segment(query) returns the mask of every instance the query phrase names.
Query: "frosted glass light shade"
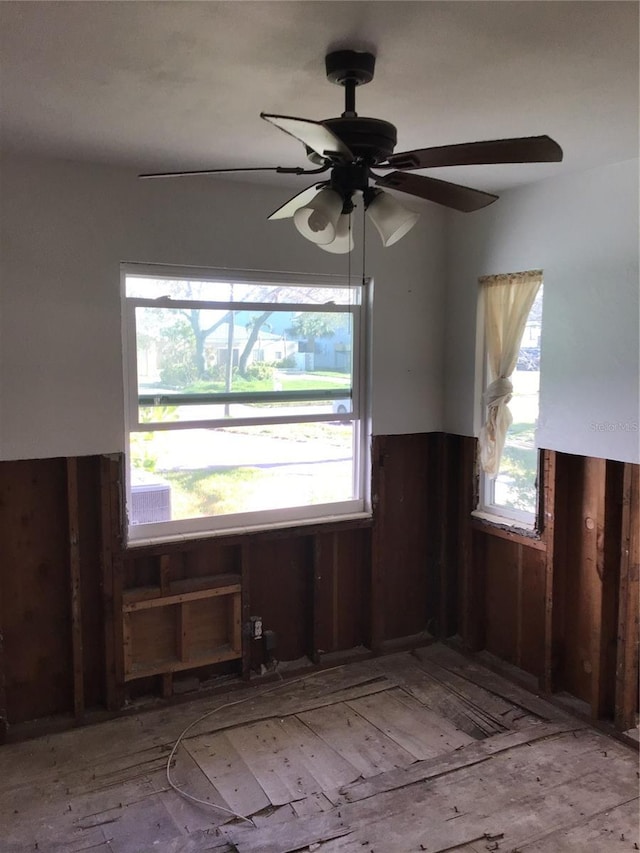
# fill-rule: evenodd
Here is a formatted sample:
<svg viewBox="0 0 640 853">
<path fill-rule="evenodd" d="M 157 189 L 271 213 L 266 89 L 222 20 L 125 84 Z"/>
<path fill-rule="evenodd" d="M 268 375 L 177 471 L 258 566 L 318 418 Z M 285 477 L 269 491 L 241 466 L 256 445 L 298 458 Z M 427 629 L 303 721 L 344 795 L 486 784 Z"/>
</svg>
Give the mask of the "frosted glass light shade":
<svg viewBox="0 0 640 853">
<path fill-rule="evenodd" d="M 336 236 L 336 226 L 341 215 L 343 206 L 343 201 L 340 195 L 334 190 L 326 188 L 320 192 L 308 203 L 296 211 L 293 217 L 294 223 L 297 229 L 304 237 L 312 242 L 323 246 L 333 242 Z"/>
<path fill-rule="evenodd" d="M 379 191 L 367 207 L 367 214 L 378 231 L 385 247 L 392 245 L 403 237 L 415 224 L 419 218 L 418 214 L 403 207 L 397 200 L 387 193 Z"/>
<path fill-rule="evenodd" d="M 318 246 L 325 251 L 338 254 L 346 254 L 353 250 L 354 246 L 353 234 L 350 225 L 350 214 L 342 214 L 337 221 L 335 232 L 336 236 L 332 242 L 328 244 Z"/>
</svg>

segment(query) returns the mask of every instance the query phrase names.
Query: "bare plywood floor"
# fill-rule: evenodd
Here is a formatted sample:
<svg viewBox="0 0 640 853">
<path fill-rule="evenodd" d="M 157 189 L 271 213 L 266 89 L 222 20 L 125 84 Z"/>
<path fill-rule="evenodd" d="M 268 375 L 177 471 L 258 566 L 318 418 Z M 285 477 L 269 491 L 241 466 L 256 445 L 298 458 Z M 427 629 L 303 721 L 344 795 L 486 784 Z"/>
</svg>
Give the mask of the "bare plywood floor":
<svg viewBox="0 0 640 853">
<path fill-rule="evenodd" d="M 43 853 L 201 853 L 287 853 L 300 850 L 328 853 L 440 853 L 444 851 L 536 853 L 638 850 L 638 766 L 637 753 L 445 647 L 434 647 L 353 664 L 274 687 L 253 687 L 230 694 L 228 700 L 248 699 L 205 718 L 187 734 L 175 758 L 172 778 L 194 796 L 251 818 L 251 823 L 185 800 L 167 785 L 164 767 L 176 738 L 190 722 L 226 701 L 218 696 L 0 749 L 0 850 L 4 853 L 33 850 Z"/>
</svg>

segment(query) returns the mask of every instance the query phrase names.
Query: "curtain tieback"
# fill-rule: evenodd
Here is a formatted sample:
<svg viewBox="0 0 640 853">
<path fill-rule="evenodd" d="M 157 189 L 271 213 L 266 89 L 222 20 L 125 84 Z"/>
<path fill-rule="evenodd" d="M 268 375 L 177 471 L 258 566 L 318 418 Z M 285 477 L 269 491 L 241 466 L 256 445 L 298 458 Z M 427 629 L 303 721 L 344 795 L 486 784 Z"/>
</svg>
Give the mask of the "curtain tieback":
<svg viewBox="0 0 640 853">
<path fill-rule="evenodd" d="M 499 377 L 488 386 L 483 395 L 484 404 L 488 407 L 493 407 L 508 403 L 510 401 L 513 391 L 513 386 L 511 380 L 505 377 Z"/>
</svg>

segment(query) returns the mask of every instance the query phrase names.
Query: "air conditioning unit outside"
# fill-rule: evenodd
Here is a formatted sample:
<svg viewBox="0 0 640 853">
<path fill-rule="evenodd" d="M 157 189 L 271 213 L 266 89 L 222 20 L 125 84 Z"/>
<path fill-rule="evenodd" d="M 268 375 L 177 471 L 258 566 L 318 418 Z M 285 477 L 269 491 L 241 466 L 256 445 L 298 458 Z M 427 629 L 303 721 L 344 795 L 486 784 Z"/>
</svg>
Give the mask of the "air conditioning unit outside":
<svg viewBox="0 0 640 853">
<path fill-rule="evenodd" d="M 161 480 L 151 481 L 137 484 L 131 486 L 131 500 L 130 523 L 134 525 L 167 521 L 171 521 L 171 487 L 169 483 Z"/>
</svg>

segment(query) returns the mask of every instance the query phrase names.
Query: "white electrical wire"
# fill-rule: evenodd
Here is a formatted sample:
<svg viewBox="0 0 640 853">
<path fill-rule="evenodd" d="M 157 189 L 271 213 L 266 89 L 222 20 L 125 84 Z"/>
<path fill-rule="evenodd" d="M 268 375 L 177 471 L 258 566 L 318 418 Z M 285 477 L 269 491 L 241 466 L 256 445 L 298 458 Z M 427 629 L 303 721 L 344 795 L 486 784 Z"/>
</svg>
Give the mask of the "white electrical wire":
<svg viewBox="0 0 640 853">
<path fill-rule="evenodd" d="M 166 776 L 167 782 L 172 789 L 181 796 L 193 802 L 223 811 L 255 827 L 255 823 L 251 819 L 223 806 L 196 797 L 181 788 L 172 780 L 170 772 L 172 762 L 181 743 L 189 731 L 199 723 L 223 709 L 239 705 L 252 699 L 260 698 L 273 692 L 284 685 L 288 686 L 308 680 L 318 675 L 344 668 L 343 665 L 324 670 L 320 670 L 299 678 L 285 681 L 280 674 L 281 681 L 273 687 L 263 691 L 256 696 L 246 696 L 241 699 L 225 703 L 201 715 L 182 730 L 174 744 L 166 762 Z"/>
</svg>

